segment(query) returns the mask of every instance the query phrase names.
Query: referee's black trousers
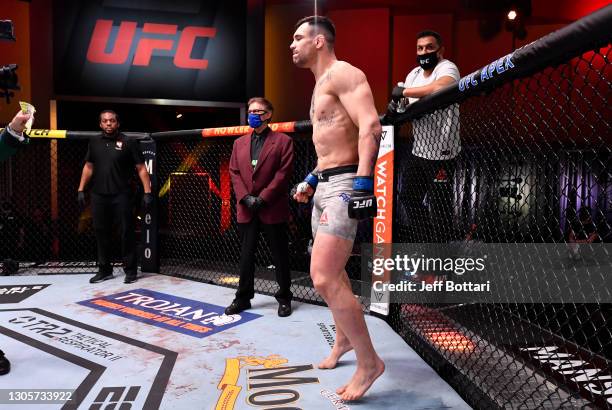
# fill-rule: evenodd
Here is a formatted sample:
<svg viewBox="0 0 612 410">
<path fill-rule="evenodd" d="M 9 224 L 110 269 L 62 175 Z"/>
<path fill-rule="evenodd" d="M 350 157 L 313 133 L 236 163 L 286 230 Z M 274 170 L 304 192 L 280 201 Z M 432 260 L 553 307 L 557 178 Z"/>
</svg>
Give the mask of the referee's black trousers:
<svg viewBox="0 0 612 410">
<path fill-rule="evenodd" d="M 246 302 L 254 297 L 254 285 L 255 255 L 260 231 L 264 231 L 272 255 L 275 266 L 276 280 L 279 286 L 279 290 L 275 293 L 275 297 L 279 303 L 289 303 L 292 298 L 292 294 L 290 290 L 291 280 L 290 276 L 288 250 L 287 227 L 287 223 L 273 224 L 263 224 L 256 216 L 248 223 L 238 223 L 238 229 L 241 239 L 240 272 L 240 280 L 235 299 L 240 302 Z"/>
<path fill-rule="evenodd" d="M 135 246 L 135 230 L 129 193 L 105 195 L 92 193 L 92 208 L 93 224 L 97 241 L 98 257 L 98 263 L 100 272 L 106 274 L 112 274 L 111 260 L 112 262 L 113 222 L 116 222 L 120 226 L 121 244 L 121 250 L 123 261 L 123 268 L 126 275 L 136 274 L 137 270 L 137 258 Z"/>
</svg>

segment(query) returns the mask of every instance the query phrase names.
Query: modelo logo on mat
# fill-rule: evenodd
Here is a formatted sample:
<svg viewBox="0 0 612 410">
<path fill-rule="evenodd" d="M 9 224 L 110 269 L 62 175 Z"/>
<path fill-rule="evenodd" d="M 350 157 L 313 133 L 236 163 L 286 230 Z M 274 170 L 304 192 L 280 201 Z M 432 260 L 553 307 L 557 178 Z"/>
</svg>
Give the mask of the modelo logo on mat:
<svg viewBox="0 0 612 410">
<path fill-rule="evenodd" d="M 4 304 L 19 303 L 43 289 L 51 285 L 48 284 L 32 284 L 30 285 L 4 285 L 0 286 L 0 304 Z"/>
<path fill-rule="evenodd" d="M 270 406 L 282 406 L 287 409 L 299 409 L 298 407 L 294 407 L 301 397 L 299 386 L 306 384 L 321 383 L 317 377 L 312 377 L 313 365 L 288 365 L 288 359 L 275 354 L 266 357 L 250 356 L 240 356 L 226 359 L 225 371 L 217 387 L 221 391 L 214 410 L 233 410 L 237 399 L 242 389 L 239 382 L 241 371 L 245 368 L 247 391 L 246 403 L 256 408 L 270 408 Z"/>
<path fill-rule="evenodd" d="M 170 295 L 145 289 L 137 289 L 78 302 L 79 304 L 134 320 L 199 338 L 205 337 L 255 319 L 262 316 L 244 311 L 239 315 L 224 315 L 224 307 Z"/>
</svg>

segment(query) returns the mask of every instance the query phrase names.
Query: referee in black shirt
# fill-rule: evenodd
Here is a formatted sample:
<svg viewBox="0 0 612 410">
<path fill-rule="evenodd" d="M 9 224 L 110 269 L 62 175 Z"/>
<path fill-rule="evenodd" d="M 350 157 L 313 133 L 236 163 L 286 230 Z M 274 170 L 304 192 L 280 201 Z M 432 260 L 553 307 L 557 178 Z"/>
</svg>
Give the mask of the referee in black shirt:
<svg viewBox="0 0 612 410">
<path fill-rule="evenodd" d="M 105 110 L 100 113 L 101 136 L 90 139 L 78 191 L 78 201 L 81 206 L 85 205 L 84 190 L 90 180 L 93 223 L 97 242 L 99 272 L 89 280 L 91 284 L 113 278 L 111 260 L 112 227 L 114 219 L 120 224 L 122 256 L 126 283 L 136 282 L 137 273 L 137 259 L 135 245 L 135 231 L 131 206 L 129 181 L 132 176 L 135 167 L 144 189 L 143 206 L 148 207 L 153 201 L 150 179 L 137 141 L 127 139 L 119 130 L 119 117 L 113 110 Z"/>
</svg>

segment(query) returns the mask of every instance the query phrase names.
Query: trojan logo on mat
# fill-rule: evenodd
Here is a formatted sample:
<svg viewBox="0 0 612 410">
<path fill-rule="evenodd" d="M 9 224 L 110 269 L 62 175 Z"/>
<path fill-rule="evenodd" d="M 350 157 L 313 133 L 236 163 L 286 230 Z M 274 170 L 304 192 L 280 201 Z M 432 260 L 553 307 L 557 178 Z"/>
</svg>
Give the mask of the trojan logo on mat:
<svg viewBox="0 0 612 410">
<path fill-rule="evenodd" d="M 179 297 L 146 289 L 136 289 L 129 291 L 113 294 L 79 302 L 79 304 L 123 317 L 195 337 L 202 338 L 239 325 L 262 316 L 260 315 L 243 311 L 240 315 L 224 315 L 224 307 Z"/>
</svg>

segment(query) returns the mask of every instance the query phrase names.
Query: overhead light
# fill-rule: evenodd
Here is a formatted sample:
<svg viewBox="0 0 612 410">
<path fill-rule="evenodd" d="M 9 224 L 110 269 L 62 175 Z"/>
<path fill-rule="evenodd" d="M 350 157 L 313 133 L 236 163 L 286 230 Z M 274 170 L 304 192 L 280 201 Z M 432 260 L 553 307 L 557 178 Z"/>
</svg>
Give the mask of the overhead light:
<svg viewBox="0 0 612 410">
<path fill-rule="evenodd" d="M 176 116 L 177 119 L 179 119 L 183 117 L 183 114 L 181 113 L 177 113 Z"/>
<path fill-rule="evenodd" d="M 514 10 L 510 10 L 507 15 L 508 19 L 512 21 L 516 19 L 517 15 L 517 12 Z"/>
</svg>

